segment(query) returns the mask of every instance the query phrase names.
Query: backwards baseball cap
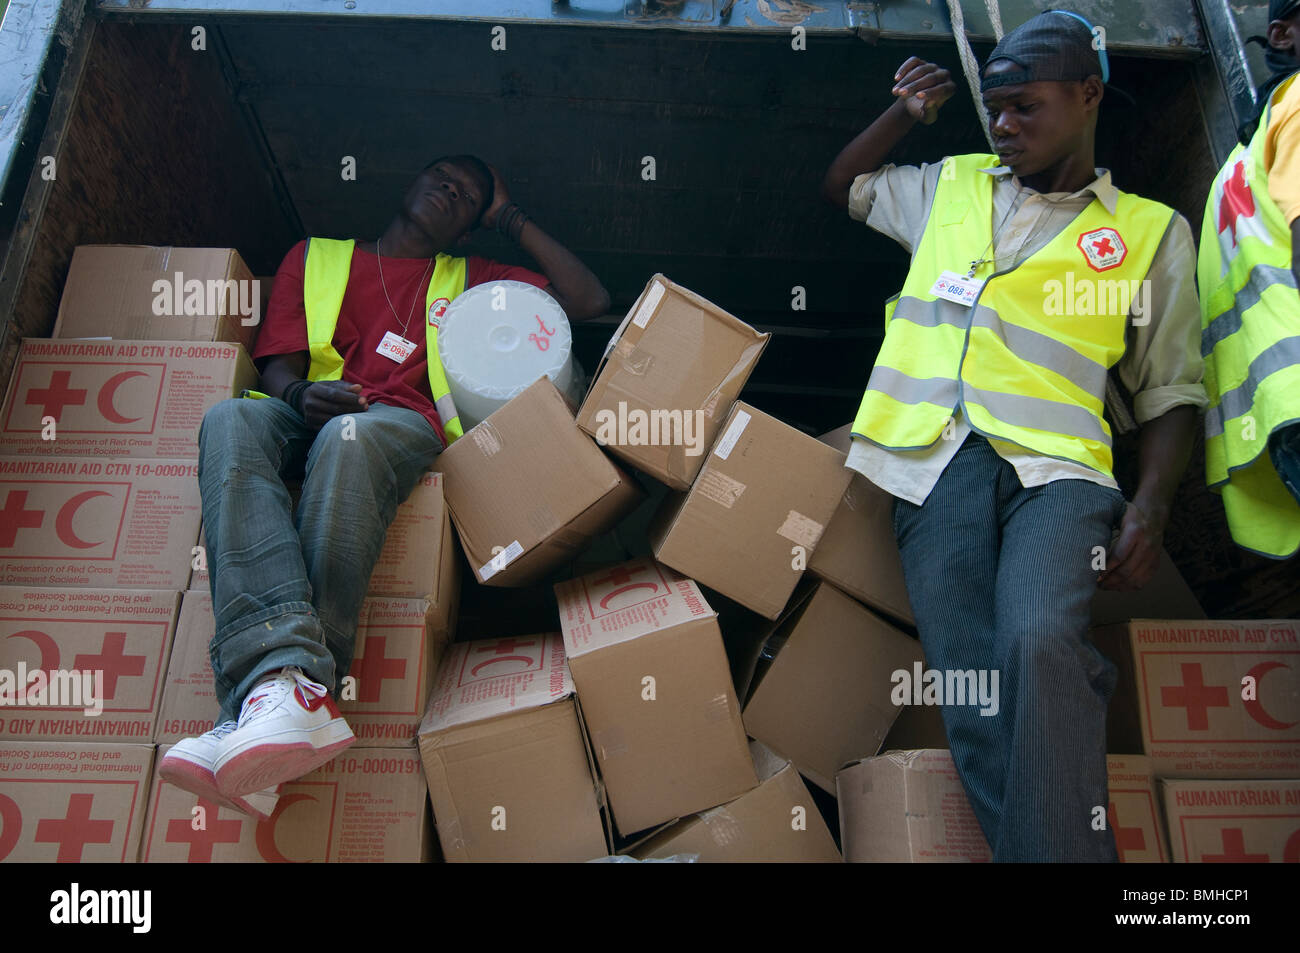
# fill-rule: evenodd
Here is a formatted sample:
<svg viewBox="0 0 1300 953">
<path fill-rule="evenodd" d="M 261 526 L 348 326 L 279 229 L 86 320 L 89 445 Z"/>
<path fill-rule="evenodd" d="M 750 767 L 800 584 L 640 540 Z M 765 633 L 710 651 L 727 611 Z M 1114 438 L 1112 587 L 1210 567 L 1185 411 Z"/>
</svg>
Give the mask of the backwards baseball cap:
<svg viewBox="0 0 1300 953">
<path fill-rule="evenodd" d="M 1104 44 L 1095 43 L 1093 25 L 1079 14 L 1062 10 L 1049 10 L 1034 16 L 1001 39 L 986 60 L 983 69 L 998 60 L 1009 60 L 1020 68 L 986 76 L 981 72 L 981 93 L 1000 86 L 1043 81 L 1079 81 L 1096 74 L 1106 83 L 1109 79 L 1109 66 Z M 1299 5 L 1300 0 L 1286 0 Z"/>
<path fill-rule="evenodd" d="M 1270 0 L 1268 10 L 1268 21 L 1283 20 L 1288 18 L 1300 8 L 1300 0 Z"/>
</svg>

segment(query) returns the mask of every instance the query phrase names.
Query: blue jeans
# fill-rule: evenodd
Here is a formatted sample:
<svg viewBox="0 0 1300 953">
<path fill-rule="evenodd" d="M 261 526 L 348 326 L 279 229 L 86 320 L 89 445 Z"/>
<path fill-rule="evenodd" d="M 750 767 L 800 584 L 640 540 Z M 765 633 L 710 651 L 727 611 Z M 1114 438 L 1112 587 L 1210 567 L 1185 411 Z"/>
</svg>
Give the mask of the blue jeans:
<svg viewBox="0 0 1300 953">
<path fill-rule="evenodd" d="M 432 425 L 419 412 L 377 403 L 354 415 L 334 417 L 315 433 L 289 405 L 277 399 L 236 399 L 215 404 L 204 417 L 199 437 L 199 477 L 216 629 L 209 651 L 222 721 L 236 718 L 245 695 L 263 675 L 293 665 L 334 692 L 351 664 L 360 605 L 395 511 L 442 449 Z M 295 514 L 284 480 L 302 475 L 302 494 Z"/>
<path fill-rule="evenodd" d="M 1108 547 L 1126 506 L 1122 493 L 1084 480 L 1065 479 L 1025 489 L 1013 468 L 978 434 L 970 434 L 922 506 L 895 500 L 894 527 L 928 669 L 998 672 L 998 714 L 982 716 L 979 705 L 944 704 L 942 713 L 952 755 L 969 799 L 997 861 L 1116 861 L 1113 832 L 1094 830 L 1097 807 L 1106 818 L 1107 796 L 1105 718 L 1116 679 L 1116 668 L 1088 641 L 1090 602 L 1095 591 L 1094 546 Z"/>
</svg>

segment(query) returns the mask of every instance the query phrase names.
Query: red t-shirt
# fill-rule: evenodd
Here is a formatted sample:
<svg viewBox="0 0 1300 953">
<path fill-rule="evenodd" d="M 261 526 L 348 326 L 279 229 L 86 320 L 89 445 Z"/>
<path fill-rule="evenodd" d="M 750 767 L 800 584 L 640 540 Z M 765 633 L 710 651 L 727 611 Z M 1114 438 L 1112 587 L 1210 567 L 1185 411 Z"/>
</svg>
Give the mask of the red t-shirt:
<svg viewBox="0 0 1300 953">
<path fill-rule="evenodd" d="M 377 255 L 354 248 L 348 280 L 332 342 L 344 362 L 343 381 L 361 384 L 365 400 L 414 409 L 429 419 L 442 443 L 447 444 L 433 401 L 426 364 L 425 302 L 432 273 L 425 275 L 429 259 L 384 258 L 381 286 Z M 297 243 L 287 254 L 277 272 L 270 300 L 254 346 L 254 360 L 309 350 L 303 293 L 305 241 Z M 499 280 L 517 280 L 545 289 L 550 279 L 526 268 L 507 265 L 477 256 L 467 257 L 466 288 Z M 416 343 L 415 352 L 400 365 L 376 351 L 388 330 Z M 410 316 L 405 335 L 401 324 Z M 392 309 L 383 294 L 385 284 Z"/>
</svg>

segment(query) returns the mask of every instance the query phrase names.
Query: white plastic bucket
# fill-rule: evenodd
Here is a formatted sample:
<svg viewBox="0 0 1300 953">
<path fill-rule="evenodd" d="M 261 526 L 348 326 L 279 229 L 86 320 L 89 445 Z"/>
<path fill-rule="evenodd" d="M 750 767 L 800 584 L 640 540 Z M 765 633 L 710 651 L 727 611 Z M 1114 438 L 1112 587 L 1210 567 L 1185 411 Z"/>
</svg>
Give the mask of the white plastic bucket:
<svg viewBox="0 0 1300 953">
<path fill-rule="evenodd" d="M 584 385 L 583 373 L 572 356 L 571 328 L 562 308 L 549 294 L 527 283 L 505 280 L 479 285 L 464 292 L 449 305 L 439 324 L 438 351 L 463 428 L 467 431 L 544 375 L 578 404 L 582 400 Z"/>
</svg>

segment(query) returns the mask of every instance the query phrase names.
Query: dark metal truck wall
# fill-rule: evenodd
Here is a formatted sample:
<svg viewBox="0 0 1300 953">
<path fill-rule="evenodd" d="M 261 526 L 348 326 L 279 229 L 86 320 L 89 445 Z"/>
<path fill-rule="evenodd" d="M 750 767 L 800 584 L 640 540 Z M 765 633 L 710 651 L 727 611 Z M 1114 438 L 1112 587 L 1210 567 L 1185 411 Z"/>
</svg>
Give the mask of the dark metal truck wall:
<svg viewBox="0 0 1300 953">
<path fill-rule="evenodd" d="M 917 128 L 893 159 L 904 164 L 985 148 L 942 3 L 799 3 L 774 0 L 669 3 L 532 0 L 438 4 L 386 2 L 111 2 L 81 5 L 13 2 L 9 10 L 49 24 L 44 60 L 12 48 L 9 21 L 0 33 L 5 85 L 19 87 L 27 71 L 38 77 L 37 93 L 0 116 L 0 147 L 10 147 L 9 171 L 0 206 L 6 257 L 0 276 L 0 380 L 7 379 L 21 337 L 49 335 L 74 246 L 99 242 L 237 247 L 256 274 L 273 274 L 287 248 L 305 234 L 370 237 L 382 230 L 411 175 L 439 153 L 473 151 L 500 167 L 516 200 L 599 273 L 614 298 L 611 317 L 575 329 L 579 360 L 592 369 L 616 321 L 654 272 L 662 272 L 775 335 L 743 397 L 809 432 L 822 433 L 851 419 L 882 335 L 881 306 L 901 286 L 908 258 L 897 246 L 821 203 L 819 181 L 834 153 L 886 105 L 895 67 L 913 53 L 938 61 L 958 75 L 959 90 L 934 126 Z M 1072 5 L 1106 27 L 1114 83 L 1137 101 L 1109 97 L 1103 108 L 1098 160 L 1122 187 L 1172 204 L 1198 229 L 1208 183 L 1230 147 L 1238 112 L 1249 107 L 1238 82 L 1233 99 L 1191 0 L 1158 0 L 1123 10 L 1091 0 Z M 1188 472 L 1167 543 L 1211 614 L 1296 614 L 1278 566 L 1242 555 L 1228 540 L 1220 502 L 1205 491 L 1199 456 Z M 966 22 L 978 57 L 988 53 L 994 36 L 984 6 L 967 1 Z M 526 264 L 494 236 L 480 236 L 472 250 Z M 1003 3 L 1002 22 L 1016 25 L 1043 5 Z M 341 176 L 345 156 L 355 160 L 355 181 Z M 42 176 L 44 155 L 54 157 L 54 179 Z M 791 308 L 799 288 L 807 309 Z"/>
</svg>

